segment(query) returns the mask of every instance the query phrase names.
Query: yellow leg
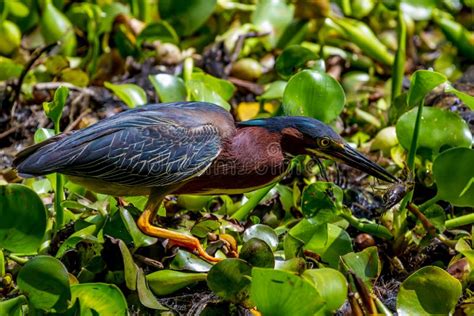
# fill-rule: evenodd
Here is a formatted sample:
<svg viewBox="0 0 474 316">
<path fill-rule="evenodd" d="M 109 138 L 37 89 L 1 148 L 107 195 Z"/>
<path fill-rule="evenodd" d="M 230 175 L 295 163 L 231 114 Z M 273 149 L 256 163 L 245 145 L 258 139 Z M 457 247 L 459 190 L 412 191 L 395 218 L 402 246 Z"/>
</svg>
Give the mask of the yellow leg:
<svg viewBox="0 0 474 316">
<path fill-rule="evenodd" d="M 140 228 L 142 232 L 150 236 L 168 239 L 177 245 L 188 249 L 197 254 L 204 259 L 211 262 L 220 262 L 222 259 L 211 256 L 205 252 L 205 251 L 197 238 L 173 231 L 157 227 L 151 224 L 151 220 L 155 217 L 164 196 L 161 194 L 155 194 L 152 192 L 143 212 L 137 222 L 138 227 Z"/>
</svg>

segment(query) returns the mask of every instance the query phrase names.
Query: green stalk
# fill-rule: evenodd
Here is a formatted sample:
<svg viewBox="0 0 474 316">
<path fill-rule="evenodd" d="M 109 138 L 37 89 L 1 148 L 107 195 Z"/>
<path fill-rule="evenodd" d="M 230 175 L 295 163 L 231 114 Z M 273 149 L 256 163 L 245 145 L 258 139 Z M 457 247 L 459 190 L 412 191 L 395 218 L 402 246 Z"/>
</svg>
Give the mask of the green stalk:
<svg viewBox="0 0 474 316">
<path fill-rule="evenodd" d="M 437 202 L 439 201 L 439 199 L 437 195 L 435 196 L 429 200 L 426 201 L 422 204 L 418 206 L 419 210 L 422 212 L 423 212 L 433 205 Z"/>
<path fill-rule="evenodd" d="M 421 120 L 424 103 L 424 97 L 418 106 L 418 110 L 413 134 L 411 144 L 408 155 L 407 160 L 407 164 L 408 168 L 412 174 L 412 178 L 414 178 L 414 171 L 415 159 L 418 141 L 419 133 L 421 125 Z M 407 211 L 406 207 L 411 201 L 413 197 L 413 190 L 411 190 L 404 198 L 401 203 L 400 208 L 398 212 L 394 213 L 394 221 L 395 237 L 397 237 L 403 232 L 405 225 L 405 220 L 407 216 Z"/>
<path fill-rule="evenodd" d="M 3 249 L 0 249 L 0 277 L 2 277 L 4 276 L 6 272 L 5 267 L 5 259 L 3 251 Z"/>
<path fill-rule="evenodd" d="M 389 230 L 384 226 L 380 224 L 364 222 L 364 221 L 354 216 L 349 212 L 342 211 L 339 215 L 348 221 L 350 225 L 360 231 L 365 232 L 377 237 L 385 239 L 391 239 L 394 237 Z"/>
<path fill-rule="evenodd" d="M 255 192 L 248 200 L 245 204 L 240 207 L 231 217 L 232 218 L 241 221 L 245 220 L 248 216 L 249 214 L 260 202 L 276 184 L 277 183 L 273 183 L 273 184 L 257 190 Z"/>
<path fill-rule="evenodd" d="M 393 315 L 391 311 L 386 307 L 376 295 L 373 296 L 373 297 L 378 310 L 381 314 L 387 316 L 391 316 Z"/>
<path fill-rule="evenodd" d="M 54 231 L 56 233 L 63 227 L 64 223 L 64 210 L 61 203 L 65 198 L 64 191 L 64 179 L 62 175 L 57 173 L 56 176 L 56 188 L 54 198 L 54 206 L 56 217 L 56 221 Z M 55 134 L 58 135 L 60 132 L 60 124 L 59 119 L 54 123 Z"/>
<path fill-rule="evenodd" d="M 11 254 L 7 254 L 8 258 L 16 262 L 21 265 L 22 265 L 26 264 L 29 260 L 29 258 L 25 257 L 21 257 Z"/>
<path fill-rule="evenodd" d="M 469 214 L 457 217 L 446 221 L 445 224 L 446 229 L 450 229 L 455 228 L 460 226 L 469 225 L 474 223 L 474 213 L 470 213 L 472 214 Z"/>
<path fill-rule="evenodd" d="M 395 56 L 394 63 L 392 67 L 392 75 L 391 98 L 391 105 L 393 106 L 395 98 L 401 94 L 404 74 L 405 69 L 406 55 L 406 26 L 405 21 L 403 17 L 403 13 L 399 7 L 398 12 L 398 22 L 397 26 L 398 44 L 398 48 Z"/>
</svg>

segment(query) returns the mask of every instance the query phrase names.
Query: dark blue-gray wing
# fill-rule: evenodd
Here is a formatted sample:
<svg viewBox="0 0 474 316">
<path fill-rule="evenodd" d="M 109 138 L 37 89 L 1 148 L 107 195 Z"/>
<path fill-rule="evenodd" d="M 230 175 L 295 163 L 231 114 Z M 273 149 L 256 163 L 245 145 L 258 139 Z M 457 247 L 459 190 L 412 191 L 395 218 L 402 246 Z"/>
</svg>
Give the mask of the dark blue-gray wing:
<svg viewBox="0 0 474 316">
<path fill-rule="evenodd" d="M 17 168 L 20 174 L 37 175 L 55 172 L 89 178 L 94 178 L 123 185 L 158 186 L 167 186 L 176 184 L 203 173 L 210 165 L 220 152 L 222 141 L 217 128 L 211 124 L 193 125 L 178 123 L 165 117 L 159 118 L 142 115 L 138 115 L 133 117 L 133 124 L 126 120 L 106 129 L 102 129 L 97 127 L 58 138 L 20 157 L 17 162 Z"/>
</svg>

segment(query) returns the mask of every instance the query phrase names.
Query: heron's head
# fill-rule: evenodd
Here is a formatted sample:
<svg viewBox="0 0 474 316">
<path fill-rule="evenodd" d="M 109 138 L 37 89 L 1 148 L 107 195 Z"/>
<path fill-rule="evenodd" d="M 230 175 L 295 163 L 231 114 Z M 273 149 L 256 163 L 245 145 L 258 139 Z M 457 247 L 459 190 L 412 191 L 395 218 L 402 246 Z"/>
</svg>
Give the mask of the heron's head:
<svg viewBox="0 0 474 316">
<path fill-rule="evenodd" d="M 260 119 L 240 123 L 241 125 L 252 126 L 261 126 L 273 131 L 286 132 L 289 130 L 297 131 L 305 140 L 298 144 L 307 153 L 316 156 L 343 162 L 350 166 L 360 170 L 379 179 L 389 182 L 396 182 L 399 180 L 383 168 L 370 160 L 345 142 L 343 138 L 339 135 L 328 125 L 322 122 L 312 118 L 294 116 L 292 117 L 276 117 L 268 119 Z"/>
</svg>

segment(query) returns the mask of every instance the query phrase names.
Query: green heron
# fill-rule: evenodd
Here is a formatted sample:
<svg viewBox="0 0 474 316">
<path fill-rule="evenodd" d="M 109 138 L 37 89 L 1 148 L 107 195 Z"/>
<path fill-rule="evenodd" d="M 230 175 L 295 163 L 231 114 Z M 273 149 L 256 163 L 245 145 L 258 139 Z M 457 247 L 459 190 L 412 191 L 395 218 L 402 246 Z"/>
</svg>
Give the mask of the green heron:
<svg viewBox="0 0 474 316">
<path fill-rule="evenodd" d="M 14 164 L 21 175 L 27 177 L 44 175 L 55 172 L 67 175 L 69 179 L 93 191 L 115 196 L 150 195 L 145 208 L 137 223 L 139 227 L 145 234 L 171 240 L 175 244 L 196 252 L 205 259 L 211 261 L 219 261 L 205 252 L 198 239 L 184 234 L 153 226 L 152 222 L 164 197 L 169 194 L 193 194 L 204 195 L 245 193 L 267 185 L 280 179 L 288 169 L 290 157 L 303 154 L 339 160 L 384 181 L 396 182 L 397 178 L 346 144 L 342 138 L 327 125 L 315 119 L 304 117 L 276 117 L 235 123 L 231 114 L 217 105 L 201 102 L 179 102 L 164 104 L 152 104 L 120 113 L 81 130 L 59 135 L 25 149 L 17 155 Z"/>
</svg>

